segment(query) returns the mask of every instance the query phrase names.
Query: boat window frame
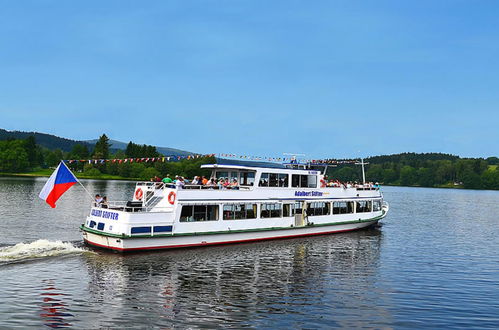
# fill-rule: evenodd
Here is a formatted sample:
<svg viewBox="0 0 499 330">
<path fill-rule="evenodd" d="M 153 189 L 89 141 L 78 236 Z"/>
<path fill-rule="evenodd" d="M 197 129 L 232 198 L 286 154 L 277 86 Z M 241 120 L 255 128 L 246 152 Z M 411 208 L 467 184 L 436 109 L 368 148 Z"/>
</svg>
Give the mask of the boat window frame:
<svg viewBox="0 0 499 330">
<path fill-rule="evenodd" d="M 220 217 L 219 205 L 217 204 L 190 204 L 186 205 L 181 205 L 181 208 L 179 218 L 179 222 L 185 223 L 200 222 L 205 222 L 218 221 Z M 195 216 L 195 207 L 201 207 L 204 206 L 205 208 L 205 214 L 206 220 L 196 220 L 194 216 Z M 187 207 L 192 207 L 191 215 L 183 221 L 183 216 L 184 208 L 189 208 Z M 211 217 L 211 212 L 207 211 L 209 207 L 214 208 L 215 218 L 216 219 L 208 219 L 209 214 Z M 192 220 L 187 220 L 188 218 L 192 218 Z"/>
</svg>

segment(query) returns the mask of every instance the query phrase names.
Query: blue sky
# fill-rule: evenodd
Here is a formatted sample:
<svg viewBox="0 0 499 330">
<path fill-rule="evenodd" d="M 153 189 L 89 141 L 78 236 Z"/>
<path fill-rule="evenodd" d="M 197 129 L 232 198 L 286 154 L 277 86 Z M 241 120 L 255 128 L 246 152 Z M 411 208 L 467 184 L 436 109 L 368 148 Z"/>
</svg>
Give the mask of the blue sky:
<svg viewBox="0 0 499 330">
<path fill-rule="evenodd" d="M 281 156 L 283 152 L 303 153 L 312 158 L 332 157 L 341 158 L 407 152 L 440 152 L 483 157 L 499 154 L 499 19 L 499 0 L 342 1 L 123 1 L 0 1 L 0 128 L 28 131 L 34 130 L 75 139 L 93 139 L 104 133 L 117 140 L 173 147 L 204 153 L 225 152 L 246 155 Z"/>
</svg>

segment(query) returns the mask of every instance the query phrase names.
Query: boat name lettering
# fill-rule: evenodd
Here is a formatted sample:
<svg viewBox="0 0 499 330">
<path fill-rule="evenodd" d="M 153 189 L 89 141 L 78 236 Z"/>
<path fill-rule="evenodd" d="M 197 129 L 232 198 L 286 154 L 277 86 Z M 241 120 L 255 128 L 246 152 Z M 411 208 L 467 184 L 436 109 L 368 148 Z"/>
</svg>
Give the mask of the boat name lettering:
<svg viewBox="0 0 499 330">
<path fill-rule="evenodd" d="M 114 212 L 105 211 L 101 210 L 93 209 L 91 211 L 91 215 L 97 217 L 101 217 L 107 219 L 118 220 L 119 214 Z"/>
<path fill-rule="evenodd" d="M 295 191 L 295 196 L 301 197 L 308 196 L 323 196 L 323 192 L 313 191 L 309 192 L 303 191 Z"/>
</svg>

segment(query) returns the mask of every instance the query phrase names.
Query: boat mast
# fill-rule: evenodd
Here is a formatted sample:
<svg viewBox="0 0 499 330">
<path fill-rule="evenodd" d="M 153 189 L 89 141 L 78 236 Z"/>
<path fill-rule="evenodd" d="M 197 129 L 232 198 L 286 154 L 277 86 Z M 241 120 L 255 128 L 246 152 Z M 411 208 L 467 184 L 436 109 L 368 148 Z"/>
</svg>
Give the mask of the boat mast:
<svg viewBox="0 0 499 330">
<path fill-rule="evenodd" d="M 365 162 L 364 161 L 362 157 L 361 158 L 361 162 L 354 163 L 357 165 L 361 165 L 362 167 L 363 184 L 367 183 L 366 182 L 365 175 L 365 169 L 364 165 L 370 164 Z"/>
</svg>

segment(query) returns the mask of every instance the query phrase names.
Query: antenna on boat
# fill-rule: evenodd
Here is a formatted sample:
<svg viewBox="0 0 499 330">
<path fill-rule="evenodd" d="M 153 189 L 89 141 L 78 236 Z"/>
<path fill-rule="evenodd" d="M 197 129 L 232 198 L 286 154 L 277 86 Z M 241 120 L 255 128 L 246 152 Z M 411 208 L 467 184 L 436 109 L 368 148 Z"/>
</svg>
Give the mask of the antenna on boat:
<svg viewBox="0 0 499 330">
<path fill-rule="evenodd" d="M 359 165 L 363 166 L 362 167 L 363 183 L 364 184 L 366 183 L 365 174 L 365 169 L 364 165 L 370 164 L 363 161 L 365 160 L 361 157 L 361 161 L 354 164 Z"/>
</svg>

